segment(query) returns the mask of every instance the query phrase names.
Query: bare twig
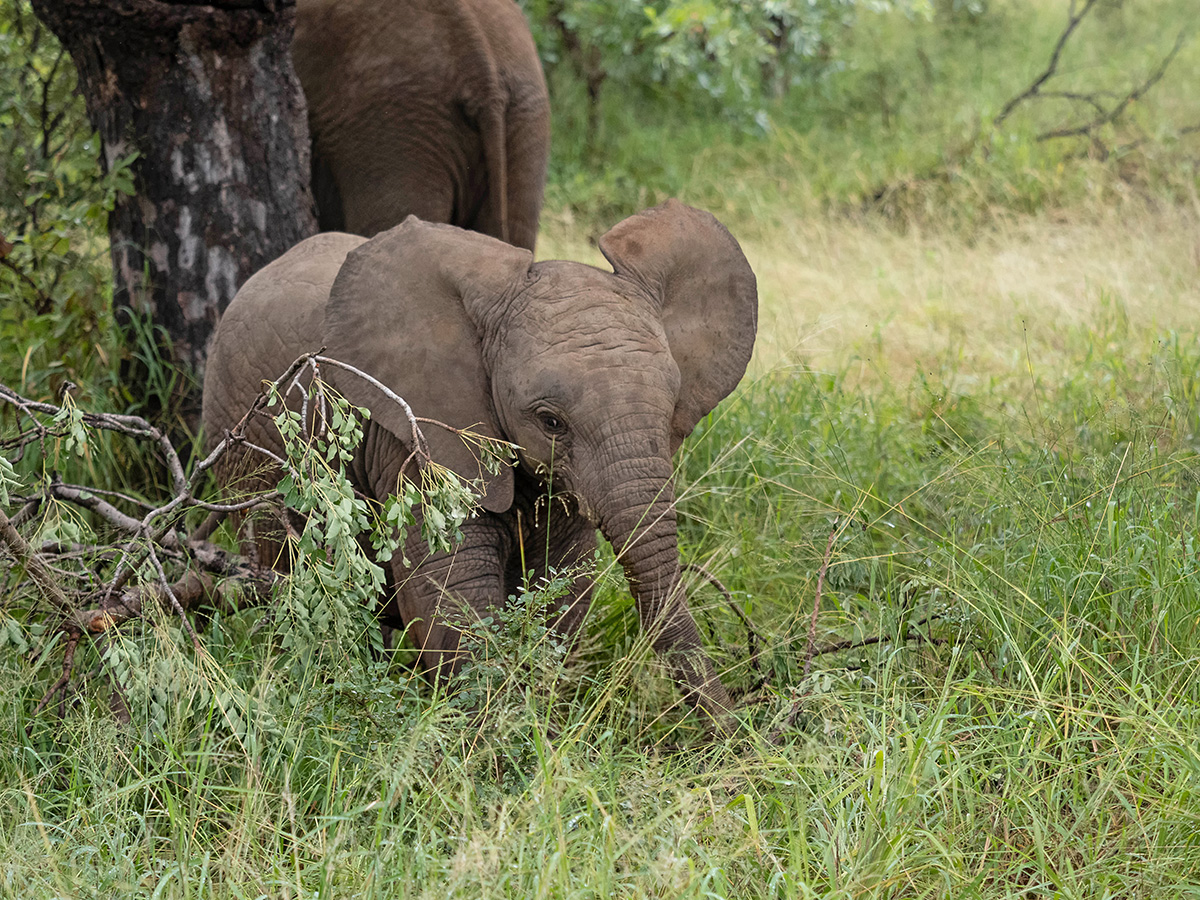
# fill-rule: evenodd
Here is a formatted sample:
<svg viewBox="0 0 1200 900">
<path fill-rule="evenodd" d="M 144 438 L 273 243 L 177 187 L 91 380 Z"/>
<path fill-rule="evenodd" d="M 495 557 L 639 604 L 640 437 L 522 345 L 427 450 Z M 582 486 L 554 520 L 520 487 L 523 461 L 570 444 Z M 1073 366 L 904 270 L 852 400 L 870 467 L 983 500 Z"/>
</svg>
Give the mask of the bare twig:
<svg viewBox="0 0 1200 900">
<path fill-rule="evenodd" d="M 891 636 L 877 635 L 856 640 L 850 639 L 831 643 L 814 650 L 810 641 L 804 674 L 807 676 L 813 657 L 879 644 L 891 640 Z M 782 723 L 767 736 L 767 741 L 772 744 L 777 744 L 784 733 L 793 726 L 806 699 L 812 694 L 806 690 L 794 699 L 790 708 Z M 932 614 L 913 623 L 905 622 L 903 640 L 913 639 L 936 645 L 945 644 L 946 640 L 911 631 L 911 627 L 919 627 L 941 617 L 939 614 Z"/>
<path fill-rule="evenodd" d="M 718 578 L 704 567 L 696 563 L 686 563 L 683 568 L 700 576 L 721 593 L 727 605 L 742 622 L 747 632 L 747 647 L 752 667 L 761 677 L 760 651 L 759 646 L 763 642 L 749 617 L 735 601 L 731 593 Z M 761 681 L 754 688 L 761 687 Z"/>
<path fill-rule="evenodd" d="M 94 512 L 119 531 L 128 534 L 139 534 L 141 527 L 141 521 L 122 512 L 90 490 L 78 486 L 52 481 L 47 487 L 47 494 L 55 499 L 71 503 Z"/>
<path fill-rule="evenodd" d="M 1107 110 L 1097 102 L 1091 101 L 1094 108 L 1099 108 L 1099 114 L 1092 120 L 1082 125 L 1051 130 L 1037 135 L 1036 140 L 1040 141 L 1079 136 L 1091 136 L 1096 130 L 1120 117 L 1127 107 L 1141 98 L 1162 79 L 1168 67 L 1185 43 L 1186 32 L 1181 30 L 1171 50 L 1161 61 L 1159 65 L 1142 83 L 1131 90 L 1113 106 Z"/>
<path fill-rule="evenodd" d="M 247 563 L 243 558 L 209 544 L 189 545 L 196 566 L 177 581 L 167 584 L 160 582 L 137 589 L 128 589 L 113 597 L 102 597 L 98 607 L 79 611 L 73 615 L 73 620 L 80 629 L 94 635 L 100 634 L 142 615 L 147 602 L 155 602 L 179 612 L 175 605 L 185 610 L 204 605 L 241 608 L 263 604 L 268 599 L 278 578 L 274 571 Z M 236 590 L 242 600 L 235 605 L 228 601 L 230 590 Z"/>
<path fill-rule="evenodd" d="M 182 622 L 193 643 L 194 650 L 198 655 L 202 653 L 202 644 L 177 596 L 174 592 L 161 563 L 154 549 L 153 543 L 148 543 L 147 548 L 147 554 L 157 573 L 159 584 L 163 591 L 164 595 Z"/>
<path fill-rule="evenodd" d="M 26 500 L 22 507 L 11 519 L 11 525 L 15 528 L 19 528 L 34 517 L 40 509 L 43 501 L 42 497 L 38 496 Z"/>
<path fill-rule="evenodd" d="M 1023 104 L 1037 100 L 1061 100 L 1087 105 L 1095 115 L 1085 123 L 1047 130 L 1034 137 L 1040 142 L 1073 137 L 1086 138 L 1102 157 L 1130 151 L 1147 142 L 1144 138 L 1114 148 L 1105 144 L 1100 134 L 1103 127 L 1117 122 L 1134 103 L 1146 95 L 1164 76 L 1168 67 L 1186 42 L 1188 29 L 1180 30 L 1172 48 L 1145 79 L 1125 93 L 1108 90 L 1082 91 L 1052 90 L 1047 87 L 1057 75 L 1064 51 L 1081 23 L 1098 4 L 1098 0 L 1084 0 L 1082 7 L 1077 0 L 1071 0 L 1066 24 L 1055 43 L 1045 67 L 1025 88 L 1010 98 L 992 120 L 989 127 L 979 129 L 961 148 L 944 154 L 942 160 L 920 173 L 911 177 L 879 185 L 868 194 L 863 204 L 870 208 L 885 207 L 894 196 L 922 185 L 943 183 L 951 180 L 960 164 L 979 150 L 987 157 L 1001 125 Z M 1200 131 L 1200 122 L 1178 130 L 1178 135 L 1182 136 Z"/>
</svg>

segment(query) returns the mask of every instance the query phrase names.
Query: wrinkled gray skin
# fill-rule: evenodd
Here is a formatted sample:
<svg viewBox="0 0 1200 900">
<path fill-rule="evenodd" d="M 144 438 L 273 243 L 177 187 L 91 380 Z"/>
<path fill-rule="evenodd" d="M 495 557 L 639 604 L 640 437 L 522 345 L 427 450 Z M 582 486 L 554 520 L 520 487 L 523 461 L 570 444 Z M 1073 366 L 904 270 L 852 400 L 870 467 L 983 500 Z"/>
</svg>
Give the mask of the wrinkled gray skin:
<svg viewBox="0 0 1200 900">
<path fill-rule="evenodd" d="M 465 540 L 454 554 L 430 554 L 415 531 L 406 540 L 411 569 L 394 557 L 390 570 L 396 593 L 381 602 L 404 622 L 430 672 L 457 665 L 459 633 L 447 619 L 466 604 L 481 614 L 519 588 L 522 564 L 539 575 L 591 559 L 598 529 L 612 544 L 631 584 L 641 621 L 689 701 L 719 726 L 726 724 L 731 703 L 704 650 L 681 588 L 671 456 L 696 423 L 736 386 L 750 357 L 756 331 L 757 299 L 755 278 L 734 238 L 710 214 L 671 201 L 620 222 L 599 241 L 614 273 L 571 262 L 532 262 L 532 254 L 481 235 L 413 219 L 368 241 L 343 234 L 318 234 L 250 278 L 220 321 L 205 378 L 203 419 L 210 447 L 243 416 L 266 380 L 277 378 L 302 353 L 319 348 L 372 374 L 408 401 L 416 414 L 509 440 L 521 446 L 519 465 L 487 478 L 482 512 L 463 526 Z M 326 368 L 327 375 L 350 401 L 373 410 L 351 475 L 359 491 L 376 500 L 395 490 L 412 432 L 401 410 L 362 379 Z M 480 477 L 480 467 L 460 439 L 441 428 L 424 428 L 433 457 L 467 478 Z M 578 628 L 590 598 L 588 579 L 579 577 L 557 627 L 568 634 Z M 249 441 L 278 450 L 279 436 L 265 419 L 251 425 Z M 279 551 L 260 535 L 260 555 Z M 237 473 L 227 467 L 219 477 L 230 483 Z M 548 471 L 554 500 L 546 502 Z"/>
<path fill-rule="evenodd" d="M 539 59 L 525 18 L 513 0 L 298 0 L 293 60 L 309 106 L 309 125 L 313 140 L 313 186 L 322 231 L 346 231 L 368 237 L 397 224 L 408 215 L 478 231 L 532 250 L 536 241 L 550 139 L 548 97 Z"/>
</svg>

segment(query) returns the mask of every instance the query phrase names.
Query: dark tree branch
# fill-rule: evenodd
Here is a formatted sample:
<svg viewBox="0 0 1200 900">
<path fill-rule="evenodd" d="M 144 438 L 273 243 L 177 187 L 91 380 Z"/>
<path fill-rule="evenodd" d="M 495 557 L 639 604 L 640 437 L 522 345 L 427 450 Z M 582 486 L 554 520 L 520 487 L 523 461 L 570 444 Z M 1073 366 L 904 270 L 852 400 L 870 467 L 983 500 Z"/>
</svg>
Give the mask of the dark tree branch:
<svg viewBox="0 0 1200 900">
<path fill-rule="evenodd" d="M 1080 23 L 1094 7 L 1099 0 L 1086 0 L 1082 9 L 1076 14 L 1076 0 L 1071 0 L 1068 16 L 1068 22 L 1055 44 L 1046 68 L 1024 91 L 1010 99 L 993 121 L 993 127 L 997 127 L 1008 118 L 1019 104 L 1038 95 L 1042 86 L 1055 75 L 1064 49 L 1068 41 Z"/>
<path fill-rule="evenodd" d="M 1186 41 L 1186 32 L 1181 29 L 1171 50 L 1161 61 L 1158 67 L 1139 85 L 1135 87 L 1120 100 L 1117 104 L 1106 110 L 1096 101 L 1091 101 L 1093 106 L 1100 109 L 1100 114 L 1090 122 L 1077 126 L 1052 130 L 1039 134 L 1035 140 L 1040 141 L 1079 136 L 1092 136 L 1096 130 L 1114 121 L 1121 116 L 1130 104 L 1140 99 L 1161 80 L 1170 64 L 1182 48 Z"/>
<path fill-rule="evenodd" d="M 761 677 L 760 646 L 763 642 L 753 623 L 745 612 L 735 601 L 731 593 L 718 578 L 701 565 L 694 563 L 687 563 L 683 568 L 698 575 L 720 592 L 727 605 L 741 621 L 746 629 L 748 642 L 747 647 L 752 667 Z M 762 683 L 761 679 L 759 683 L 755 688 L 760 687 Z"/>
</svg>

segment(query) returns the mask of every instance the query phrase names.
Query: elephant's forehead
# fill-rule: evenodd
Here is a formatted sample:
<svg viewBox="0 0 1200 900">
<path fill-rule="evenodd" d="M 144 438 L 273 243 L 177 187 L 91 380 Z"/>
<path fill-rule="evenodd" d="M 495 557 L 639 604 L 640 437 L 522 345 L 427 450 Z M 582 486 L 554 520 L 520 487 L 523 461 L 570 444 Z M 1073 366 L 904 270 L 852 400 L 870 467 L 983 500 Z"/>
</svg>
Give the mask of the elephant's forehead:
<svg viewBox="0 0 1200 900">
<path fill-rule="evenodd" d="M 617 341 L 627 337 L 654 340 L 661 334 L 661 326 L 650 299 L 629 281 L 586 265 L 568 262 L 545 262 L 536 267 L 538 276 L 527 290 L 518 314 L 518 325 L 524 329 L 548 335 L 557 334 L 561 340 L 575 336 L 585 337 L 608 333 Z"/>
</svg>

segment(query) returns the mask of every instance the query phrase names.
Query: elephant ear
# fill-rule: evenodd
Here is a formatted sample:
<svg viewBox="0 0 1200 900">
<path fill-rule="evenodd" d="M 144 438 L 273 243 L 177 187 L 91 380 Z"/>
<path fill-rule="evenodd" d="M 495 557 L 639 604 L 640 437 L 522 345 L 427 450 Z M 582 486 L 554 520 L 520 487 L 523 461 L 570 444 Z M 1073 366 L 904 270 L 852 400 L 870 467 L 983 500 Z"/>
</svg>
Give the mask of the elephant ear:
<svg viewBox="0 0 1200 900">
<path fill-rule="evenodd" d="M 532 254 L 483 235 L 446 225 L 430 224 L 412 217 L 355 248 L 347 257 L 332 286 L 325 319 L 327 353 L 370 374 L 406 400 L 415 414 L 492 437 L 503 438 L 491 401 L 490 379 L 483 362 L 480 333 L 467 314 L 463 303 L 499 302 L 524 280 L 532 263 Z M 486 490 L 482 505 L 493 512 L 505 511 L 513 500 L 513 473 L 506 465 L 494 476 L 482 469 L 474 450 L 453 433 L 432 425 L 423 425 L 432 459 L 468 479 L 484 478 Z M 411 428 L 403 410 L 366 380 L 342 370 L 331 373 L 339 390 L 354 404 L 371 408 L 373 419 L 408 446 L 412 444 Z"/>
<path fill-rule="evenodd" d="M 711 214 L 685 205 L 674 199 L 619 222 L 599 240 L 599 248 L 617 274 L 643 286 L 660 305 L 663 326 L 681 377 L 680 393 L 672 420 L 672 453 L 705 415 L 738 384 L 751 357 L 757 326 L 757 290 L 755 277 L 737 241 Z"/>
</svg>

